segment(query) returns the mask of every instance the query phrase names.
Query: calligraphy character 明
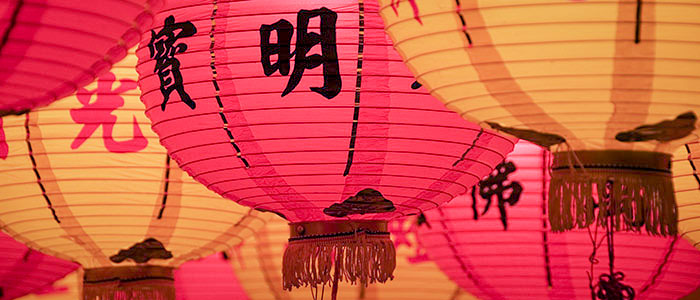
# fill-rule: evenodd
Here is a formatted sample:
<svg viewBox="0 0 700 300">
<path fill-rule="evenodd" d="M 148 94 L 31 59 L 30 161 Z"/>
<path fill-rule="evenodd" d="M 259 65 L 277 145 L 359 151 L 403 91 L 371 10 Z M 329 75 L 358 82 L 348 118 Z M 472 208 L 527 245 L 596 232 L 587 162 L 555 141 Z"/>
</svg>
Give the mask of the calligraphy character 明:
<svg viewBox="0 0 700 300">
<path fill-rule="evenodd" d="M 323 7 L 315 10 L 301 10 L 297 15 L 296 49 L 291 51 L 291 42 L 294 30 L 291 23 L 283 19 L 270 25 L 264 25 L 260 26 L 261 50 L 261 62 L 265 76 L 269 76 L 278 70 L 283 77 L 289 75 L 291 58 L 295 57 L 295 64 L 288 82 L 281 96 L 289 94 L 300 82 L 305 70 L 317 68 L 322 65 L 324 82 L 322 87 L 311 87 L 310 89 L 328 99 L 332 99 L 339 94 L 342 87 L 336 42 L 336 27 L 337 13 Z M 320 34 L 308 31 L 310 18 L 320 17 Z M 312 47 L 321 44 L 321 54 L 307 55 Z M 270 42 L 272 30 L 277 32 L 277 43 Z M 271 55 L 277 55 L 277 62 L 271 63 Z"/>
<path fill-rule="evenodd" d="M 151 30 L 151 39 L 148 46 L 150 57 L 156 60 L 154 71 L 157 75 L 160 81 L 160 89 L 164 98 L 161 107 L 163 112 L 173 90 L 177 92 L 183 102 L 188 105 L 191 109 L 195 109 L 196 105 L 184 88 L 182 74 L 180 70 L 180 62 L 174 55 L 185 52 L 188 46 L 184 43 L 175 44 L 178 39 L 193 36 L 197 31 L 195 26 L 190 21 L 175 23 L 175 18 L 171 15 L 165 19 L 163 28 L 157 33 Z"/>
</svg>

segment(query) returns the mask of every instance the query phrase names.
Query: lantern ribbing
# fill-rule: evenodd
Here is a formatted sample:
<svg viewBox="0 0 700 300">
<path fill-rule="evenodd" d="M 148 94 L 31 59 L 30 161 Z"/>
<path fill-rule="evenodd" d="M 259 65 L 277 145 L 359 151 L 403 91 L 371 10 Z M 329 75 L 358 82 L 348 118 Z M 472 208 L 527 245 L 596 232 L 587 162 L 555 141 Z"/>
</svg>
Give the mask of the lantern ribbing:
<svg viewBox="0 0 700 300">
<path fill-rule="evenodd" d="M 187 0 L 166 7 L 158 13 L 150 37 L 145 37 L 137 54 L 140 60 L 137 69 L 147 116 L 152 119 L 152 126 L 173 159 L 196 180 L 226 198 L 261 211 L 272 212 L 292 223 L 384 221 L 434 208 L 462 192 L 493 168 L 511 148 L 513 141 L 462 120 L 432 101 L 425 91 L 412 89 L 413 78 L 401 63 L 382 29 L 377 4 L 370 1 L 347 0 L 290 2 L 272 1 Z M 356 237 L 323 236 L 310 240 L 291 240 L 283 266 L 286 288 L 309 285 L 314 288 L 344 280 L 365 284 L 374 281 L 384 282 L 390 278 L 394 267 L 393 251 L 388 237 L 358 232 Z M 357 258 L 348 258 L 347 251 L 357 252 L 373 262 L 381 272 L 373 273 Z M 333 268 L 313 270 L 306 267 L 310 262 L 325 264 L 333 260 Z M 336 256 L 341 249 L 345 258 L 326 257 L 333 250 Z M 326 251 L 318 258 L 311 250 Z"/>
</svg>

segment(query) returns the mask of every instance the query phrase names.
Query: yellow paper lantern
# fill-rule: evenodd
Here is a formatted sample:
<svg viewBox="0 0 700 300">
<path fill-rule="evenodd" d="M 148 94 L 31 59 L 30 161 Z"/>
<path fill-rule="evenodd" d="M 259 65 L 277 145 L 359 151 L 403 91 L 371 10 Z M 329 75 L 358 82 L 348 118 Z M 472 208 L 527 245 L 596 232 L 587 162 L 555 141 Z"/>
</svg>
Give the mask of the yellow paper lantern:
<svg viewBox="0 0 700 300">
<path fill-rule="evenodd" d="M 690 241 L 693 246 L 700 249 L 700 174 L 698 174 L 698 168 L 700 168 L 700 142 L 688 143 L 674 154 L 673 169 L 675 192 L 679 210 L 679 231 L 680 235 Z"/>
<path fill-rule="evenodd" d="M 238 244 L 263 224 L 261 214 L 221 198 L 190 178 L 168 156 L 150 127 L 139 98 L 140 92 L 136 85 L 136 56 L 132 53 L 105 75 L 75 95 L 57 102 L 53 105 L 21 116 L 7 116 L 2 119 L 0 141 L 6 151 L 0 158 L 0 227 L 18 240 L 39 251 L 79 263 L 85 268 L 84 281 L 85 299 L 173 299 L 173 269 L 186 261 L 202 257 Z"/>
<path fill-rule="evenodd" d="M 447 278 L 434 262 L 428 260 L 415 238 L 415 218 L 406 218 L 401 221 L 392 221 L 389 226 L 392 233 L 392 238 L 397 247 L 395 278 L 382 285 L 352 285 L 347 282 L 340 282 L 337 300 L 391 300 L 395 299 L 408 300 L 467 300 L 476 299 Z M 284 220 L 273 218 L 267 222 L 266 226 L 258 231 L 254 238 L 246 240 L 240 247 L 234 247 L 231 251 L 230 260 L 241 285 L 251 300 L 295 300 L 322 299 L 322 293 L 330 294 L 331 287 L 319 287 L 316 291 L 311 287 L 311 293 L 306 289 L 297 289 L 286 291 L 282 289 L 281 257 L 287 244 L 289 225 Z M 396 242 L 399 238 L 404 242 Z"/>
<path fill-rule="evenodd" d="M 427 87 L 433 96 L 468 120 L 525 139 L 554 150 L 549 209 L 552 230 L 560 231 L 602 223 L 609 214 L 617 215 L 616 229 L 637 231 L 644 227 L 649 233 L 667 235 L 676 233 L 677 210 L 674 202 L 669 155 L 681 145 L 697 138 L 697 114 L 700 110 L 700 1 L 620 1 L 512 0 L 490 1 L 438 0 L 379 0 L 386 28 L 396 48 L 419 82 Z"/>
</svg>

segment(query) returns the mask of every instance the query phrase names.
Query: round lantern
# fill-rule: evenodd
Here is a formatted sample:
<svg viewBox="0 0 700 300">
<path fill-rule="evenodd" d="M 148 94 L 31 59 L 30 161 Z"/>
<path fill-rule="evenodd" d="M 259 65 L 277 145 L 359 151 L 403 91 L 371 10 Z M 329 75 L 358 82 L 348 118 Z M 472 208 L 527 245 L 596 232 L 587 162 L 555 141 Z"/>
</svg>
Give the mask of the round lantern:
<svg viewBox="0 0 700 300">
<path fill-rule="evenodd" d="M 369 300 L 391 299 L 420 300 L 426 299 L 439 300 L 460 300 L 475 299 L 448 279 L 427 256 L 422 245 L 417 244 L 415 236 L 418 227 L 415 216 L 389 222 L 390 231 L 397 251 L 395 279 L 383 285 L 351 286 L 347 283 L 339 284 L 343 292 L 338 295 L 338 300 L 354 300 L 358 299 Z M 267 300 L 271 299 L 302 300 L 309 300 L 309 291 L 305 290 L 282 291 L 282 279 L 279 271 L 282 261 L 278 259 L 283 253 L 287 243 L 284 240 L 289 231 L 287 223 L 279 219 L 272 219 L 250 239 L 246 240 L 241 246 L 232 248 L 229 252 L 230 262 L 242 287 L 250 300 Z M 323 299 L 323 289 L 312 290 L 314 299 Z"/>
<path fill-rule="evenodd" d="M 171 161 L 148 126 L 148 121 L 143 114 L 136 82 L 136 56 L 132 54 L 95 82 L 76 94 L 47 107 L 19 116 L 3 117 L 4 142 L 10 151 L 0 162 L 0 224 L 5 231 L 31 248 L 61 258 L 80 263 L 84 269 L 84 299 L 173 299 L 172 270 L 184 262 L 205 256 L 237 244 L 263 224 L 258 213 L 221 198 L 194 181 Z"/>
<path fill-rule="evenodd" d="M 693 246 L 700 249 L 700 177 L 697 170 L 700 165 L 700 142 L 693 142 L 685 145 L 674 154 L 673 166 L 674 184 L 679 210 L 679 231 L 680 235 L 690 241 Z"/>
<path fill-rule="evenodd" d="M 470 121 L 479 122 L 482 126 L 525 139 L 547 148 L 555 146 L 550 191 L 549 213 L 552 230 L 560 231 L 600 224 L 611 214 L 622 220 L 615 224 L 618 230 L 638 231 L 643 228 L 651 234 L 672 235 L 677 232 L 677 215 L 670 173 L 670 155 L 679 145 L 697 138 L 698 88 L 700 84 L 700 54 L 697 39 L 700 34 L 700 2 L 587 1 L 550 0 L 546 1 L 491 1 L 413 0 L 408 1 L 380 0 L 380 12 L 396 48 L 419 82 L 448 107 Z M 611 206 L 598 206 L 599 195 L 606 194 L 606 184 L 610 186 Z"/>
<path fill-rule="evenodd" d="M 98 76 L 108 71 L 112 65 L 125 57 L 129 48 L 137 44 L 145 27 L 151 24 L 153 17 L 151 10 L 160 7 L 162 0 L 139 0 L 125 1 L 103 0 L 94 1 L 48 0 L 31 1 L 25 0 L 10 0 L 0 3 L 0 116 L 8 114 L 18 114 L 35 107 L 44 105 L 74 93 L 77 89 L 90 83 Z"/>
<path fill-rule="evenodd" d="M 76 264 L 40 253 L 31 249 L 20 243 L 3 233 L 0 233 L 0 300 L 5 300 L 14 299 L 30 293 L 42 292 L 54 282 L 60 279 L 77 268 Z"/>
<path fill-rule="evenodd" d="M 426 93 L 412 89 L 413 78 L 394 51 L 382 28 L 376 3 L 351 0 L 319 1 L 218 1 L 188 0 L 175 3 L 156 14 L 155 26 L 140 44 L 138 69 L 142 98 L 153 128 L 173 159 L 198 181 L 225 197 L 258 210 L 275 212 L 290 223 L 290 237 L 283 264 L 283 288 L 337 284 L 340 280 L 365 285 L 390 279 L 395 266 L 394 249 L 387 230 L 387 220 L 431 209 L 464 192 L 492 169 L 512 148 L 513 140 L 496 135 L 466 122 L 443 108 Z"/>
<path fill-rule="evenodd" d="M 505 161 L 514 167 L 500 169 L 508 170 L 489 177 L 490 185 L 480 184 L 474 194 L 458 197 L 445 206 L 426 213 L 426 220 L 432 227 L 419 227 L 418 238 L 425 247 L 429 257 L 457 284 L 480 299 L 677 299 L 697 289 L 697 278 L 700 273 L 700 252 L 684 240 L 676 237 L 657 237 L 602 228 L 580 229 L 563 233 L 550 233 L 545 210 L 548 155 L 537 146 L 522 141 Z M 510 196 L 519 193 L 516 199 Z"/>
</svg>

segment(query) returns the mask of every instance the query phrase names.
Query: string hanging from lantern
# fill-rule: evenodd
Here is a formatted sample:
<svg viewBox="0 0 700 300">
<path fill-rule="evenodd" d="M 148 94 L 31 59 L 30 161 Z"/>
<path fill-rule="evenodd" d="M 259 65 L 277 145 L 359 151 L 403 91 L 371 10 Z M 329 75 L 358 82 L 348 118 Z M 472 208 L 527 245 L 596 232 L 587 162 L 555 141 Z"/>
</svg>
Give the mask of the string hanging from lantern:
<svg viewBox="0 0 700 300">
<path fill-rule="evenodd" d="M 605 185 L 605 189 L 600 201 L 608 202 L 607 209 L 611 211 L 607 215 L 607 221 L 604 225 L 605 231 L 605 237 L 607 246 L 609 273 L 607 274 L 604 273 L 599 275 L 598 281 L 594 286 L 591 282 L 593 278 L 593 265 L 596 263 L 595 258 L 596 249 L 601 245 L 595 245 L 595 239 L 592 240 L 594 244 L 594 249 L 591 258 L 591 272 L 588 274 L 591 291 L 592 300 L 635 300 L 635 292 L 633 288 L 622 283 L 624 279 L 624 273 L 619 271 L 615 273 L 614 262 L 615 258 L 614 249 L 614 225 L 616 213 L 614 212 L 618 209 L 618 205 L 612 203 L 613 199 L 613 180 L 608 180 Z"/>
</svg>

